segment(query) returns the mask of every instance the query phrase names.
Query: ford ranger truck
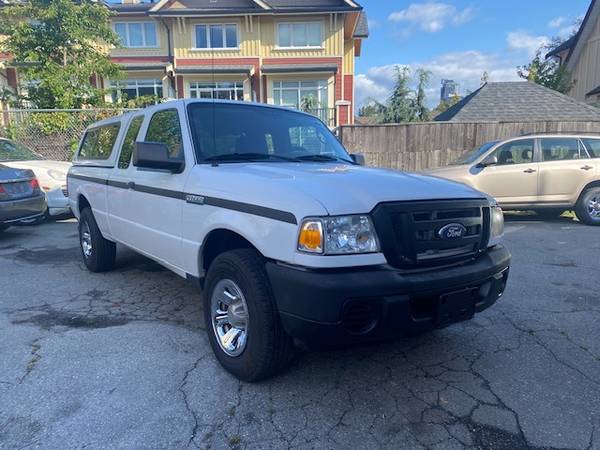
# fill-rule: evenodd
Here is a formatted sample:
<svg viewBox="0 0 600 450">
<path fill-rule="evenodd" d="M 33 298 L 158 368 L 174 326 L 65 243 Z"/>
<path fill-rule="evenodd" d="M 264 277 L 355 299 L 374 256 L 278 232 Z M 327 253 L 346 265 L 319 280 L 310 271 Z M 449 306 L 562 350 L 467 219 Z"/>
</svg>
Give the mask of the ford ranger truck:
<svg viewBox="0 0 600 450">
<path fill-rule="evenodd" d="M 96 273 L 113 268 L 117 243 L 145 255 L 184 278 L 198 280 L 202 288 L 203 312 L 210 345 L 222 366 L 241 380 L 254 381 L 271 377 L 289 366 L 297 348 L 316 350 L 419 333 L 467 320 L 494 304 L 503 295 L 509 272 L 510 254 L 500 242 L 503 232 L 503 212 L 491 197 L 462 184 L 437 178 L 361 166 L 361 157 L 349 154 L 323 122 L 309 114 L 268 105 L 228 101 L 175 100 L 95 123 L 86 130 L 68 175 L 69 204 L 77 217 L 81 252 L 86 267 Z"/>
</svg>

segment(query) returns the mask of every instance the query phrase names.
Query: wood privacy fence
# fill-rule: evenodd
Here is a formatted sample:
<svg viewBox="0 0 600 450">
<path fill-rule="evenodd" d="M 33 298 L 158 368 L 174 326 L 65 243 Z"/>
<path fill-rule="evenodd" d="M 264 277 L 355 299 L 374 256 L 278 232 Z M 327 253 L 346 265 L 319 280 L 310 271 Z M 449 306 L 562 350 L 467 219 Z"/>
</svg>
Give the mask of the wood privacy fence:
<svg viewBox="0 0 600 450">
<path fill-rule="evenodd" d="M 350 153 L 360 153 L 365 154 L 367 165 L 397 169 L 407 171 L 417 171 L 446 165 L 467 151 L 477 148 L 483 144 L 490 141 L 515 137 L 530 133 L 577 132 L 597 132 L 600 136 L 600 122 L 581 122 L 546 121 L 542 122 L 435 122 L 376 125 L 357 125 L 341 127 L 339 131 L 341 140 Z"/>
</svg>

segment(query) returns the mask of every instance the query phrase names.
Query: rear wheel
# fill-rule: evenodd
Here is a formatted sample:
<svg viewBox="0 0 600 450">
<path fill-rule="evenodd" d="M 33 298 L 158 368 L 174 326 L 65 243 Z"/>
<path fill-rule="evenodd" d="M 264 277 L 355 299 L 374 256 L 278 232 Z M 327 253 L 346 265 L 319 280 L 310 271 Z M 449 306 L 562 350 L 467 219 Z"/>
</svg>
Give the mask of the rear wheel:
<svg viewBox="0 0 600 450">
<path fill-rule="evenodd" d="M 90 208 L 84 208 L 81 212 L 78 228 L 79 233 L 80 247 L 83 259 L 86 266 L 91 272 L 104 272 L 113 268 L 116 256 L 116 244 L 104 238 L 100 231 Z"/>
<path fill-rule="evenodd" d="M 265 269 L 265 260 L 255 249 L 237 249 L 220 254 L 210 266 L 203 294 L 204 300 L 204 312 L 208 336 L 212 348 L 220 364 L 228 371 L 241 380 L 250 382 L 272 377 L 286 368 L 293 358 L 294 350 L 292 340 L 283 330 L 271 291 L 270 285 Z"/>
<path fill-rule="evenodd" d="M 593 187 L 583 192 L 576 206 L 575 211 L 577 218 L 583 223 L 590 225 L 600 226 L 600 187 Z"/>
</svg>

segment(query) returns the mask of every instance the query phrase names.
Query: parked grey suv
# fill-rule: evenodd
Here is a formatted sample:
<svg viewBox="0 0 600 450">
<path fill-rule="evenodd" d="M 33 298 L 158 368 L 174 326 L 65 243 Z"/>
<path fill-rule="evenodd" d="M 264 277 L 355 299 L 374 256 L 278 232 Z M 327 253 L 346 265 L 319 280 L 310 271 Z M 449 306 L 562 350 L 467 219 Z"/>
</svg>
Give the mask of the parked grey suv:
<svg viewBox="0 0 600 450">
<path fill-rule="evenodd" d="M 45 213 L 47 207 L 46 198 L 43 192 L 40 188 L 39 183 L 33 172 L 29 170 L 14 169 L 0 164 L 0 231 L 6 229 L 11 223 L 26 219 L 35 218 Z"/>
</svg>

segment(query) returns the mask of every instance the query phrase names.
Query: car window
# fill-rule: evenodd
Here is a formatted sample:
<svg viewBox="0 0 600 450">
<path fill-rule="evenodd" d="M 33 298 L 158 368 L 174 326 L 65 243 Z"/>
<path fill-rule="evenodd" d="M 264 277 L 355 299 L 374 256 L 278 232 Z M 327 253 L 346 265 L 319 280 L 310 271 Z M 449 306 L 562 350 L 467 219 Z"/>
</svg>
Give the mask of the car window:
<svg viewBox="0 0 600 450">
<path fill-rule="evenodd" d="M 499 166 L 503 165 L 522 164 L 530 163 L 533 161 L 534 147 L 534 139 L 527 139 L 525 140 L 512 141 L 501 146 L 496 149 L 493 154 L 497 157 Z"/>
<path fill-rule="evenodd" d="M 584 138 L 583 141 L 591 157 L 596 158 L 600 158 L 600 139 L 598 139 Z"/>
<path fill-rule="evenodd" d="M 42 156 L 36 153 L 32 150 L 25 146 L 16 142 L 7 140 L 0 140 L 0 161 L 15 161 L 38 160 L 43 159 Z"/>
<path fill-rule="evenodd" d="M 121 169 L 126 169 L 129 167 L 134 146 L 137 139 L 138 134 L 143 121 L 143 116 L 140 115 L 133 118 L 130 123 L 126 134 L 121 147 L 121 151 L 118 163 L 118 167 Z"/>
<path fill-rule="evenodd" d="M 167 144 L 170 158 L 183 158 L 182 137 L 178 112 L 174 109 L 169 109 L 155 113 L 151 119 L 146 134 L 145 141 L 161 143 Z"/>
<path fill-rule="evenodd" d="M 85 133 L 78 156 L 78 160 L 106 160 L 110 158 L 114 145 L 120 129 L 120 124 L 116 123 L 113 124 L 102 126 L 89 130 Z"/>
<path fill-rule="evenodd" d="M 584 150 L 581 147 L 577 138 L 541 138 L 542 157 L 542 161 L 546 162 L 553 161 L 562 161 L 569 160 L 584 159 L 588 157 Z"/>
</svg>

